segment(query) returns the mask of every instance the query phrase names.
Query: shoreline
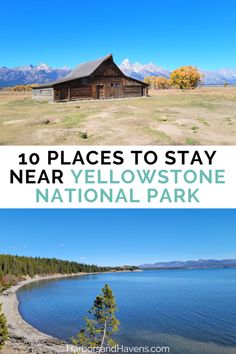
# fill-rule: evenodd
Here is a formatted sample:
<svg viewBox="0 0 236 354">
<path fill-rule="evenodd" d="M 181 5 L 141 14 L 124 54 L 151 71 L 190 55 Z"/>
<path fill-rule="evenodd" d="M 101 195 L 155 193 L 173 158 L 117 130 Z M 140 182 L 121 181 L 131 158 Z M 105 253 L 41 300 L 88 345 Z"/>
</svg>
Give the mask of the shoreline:
<svg viewBox="0 0 236 354">
<path fill-rule="evenodd" d="M 33 278 L 28 278 L 11 287 L 3 292 L 0 296 L 0 303 L 2 303 L 2 310 L 7 320 L 8 329 L 9 333 L 9 337 L 3 348 L 0 352 L 2 354 L 10 354 L 26 352 L 30 352 L 36 354 L 45 354 L 66 353 L 66 345 L 69 343 L 44 333 L 39 330 L 24 320 L 19 311 L 19 302 L 17 296 L 17 291 L 21 288 L 29 284 L 40 281 L 77 277 L 86 275 L 99 274 L 97 273 L 78 273 L 76 274 L 58 274 L 47 276 L 37 276 Z"/>
</svg>

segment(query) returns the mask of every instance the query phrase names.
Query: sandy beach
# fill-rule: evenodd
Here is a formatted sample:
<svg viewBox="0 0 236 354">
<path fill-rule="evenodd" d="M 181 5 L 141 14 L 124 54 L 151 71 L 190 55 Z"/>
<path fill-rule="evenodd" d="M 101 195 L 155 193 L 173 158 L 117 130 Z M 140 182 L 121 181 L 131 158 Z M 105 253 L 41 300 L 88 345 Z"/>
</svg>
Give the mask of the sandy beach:
<svg viewBox="0 0 236 354">
<path fill-rule="evenodd" d="M 10 354 L 27 352 L 37 354 L 43 354 L 66 353 L 66 342 L 53 337 L 41 332 L 25 321 L 21 316 L 18 309 L 19 302 L 16 294 L 19 289 L 24 286 L 31 283 L 49 279 L 57 279 L 69 277 L 76 277 L 88 274 L 89 273 L 81 273 L 77 274 L 61 275 L 62 274 L 41 277 L 27 278 L 26 280 L 22 281 L 3 292 L 0 296 L 0 303 L 2 303 L 2 309 L 7 319 L 9 331 L 9 338 L 4 348 L 0 352 L 2 354 Z"/>
</svg>

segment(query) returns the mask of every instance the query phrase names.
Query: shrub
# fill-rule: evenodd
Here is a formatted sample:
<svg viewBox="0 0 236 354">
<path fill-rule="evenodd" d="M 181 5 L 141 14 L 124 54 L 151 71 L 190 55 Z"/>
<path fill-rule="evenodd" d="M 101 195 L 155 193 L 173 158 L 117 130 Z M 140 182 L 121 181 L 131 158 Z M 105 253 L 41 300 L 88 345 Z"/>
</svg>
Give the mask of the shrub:
<svg viewBox="0 0 236 354">
<path fill-rule="evenodd" d="M 8 337 L 8 333 L 6 317 L 5 316 L 2 312 L 2 304 L 0 304 L 0 349 L 2 348 L 4 344 Z"/>
<path fill-rule="evenodd" d="M 88 136 L 87 132 L 82 132 L 81 131 L 80 136 L 82 139 L 87 139 L 88 137 Z"/>
</svg>

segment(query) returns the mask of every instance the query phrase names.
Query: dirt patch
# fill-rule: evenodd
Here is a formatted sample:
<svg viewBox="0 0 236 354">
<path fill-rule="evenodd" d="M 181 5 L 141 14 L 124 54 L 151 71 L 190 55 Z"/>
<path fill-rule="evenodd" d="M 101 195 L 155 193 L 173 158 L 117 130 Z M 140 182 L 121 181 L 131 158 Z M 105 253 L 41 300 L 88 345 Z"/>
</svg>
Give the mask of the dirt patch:
<svg viewBox="0 0 236 354">
<path fill-rule="evenodd" d="M 11 120 L 3 122 L 4 125 L 11 125 L 14 124 L 12 125 L 22 123 L 26 121 L 25 119 L 17 119 L 15 120 Z"/>
<path fill-rule="evenodd" d="M 29 94 L 18 94 L 10 93 L 0 94 L 0 144 L 5 145 L 73 145 L 77 144 L 84 145 L 155 145 L 174 144 L 185 145 L 186 141 L 209 145 L 236 145 L 236 87 L 212 88 L 202 88 L 190 91 L 164 90 L 150 92 L 151 97 L 147 97 L 99 101 L 100 100 L 88 101 L 66 102 L 58 104 L 51 104 L 44 102 L 36 102 L 32 100 Z M 86 132 L 87 139 L 81 139 L 81 132 Z"/>
</svg>

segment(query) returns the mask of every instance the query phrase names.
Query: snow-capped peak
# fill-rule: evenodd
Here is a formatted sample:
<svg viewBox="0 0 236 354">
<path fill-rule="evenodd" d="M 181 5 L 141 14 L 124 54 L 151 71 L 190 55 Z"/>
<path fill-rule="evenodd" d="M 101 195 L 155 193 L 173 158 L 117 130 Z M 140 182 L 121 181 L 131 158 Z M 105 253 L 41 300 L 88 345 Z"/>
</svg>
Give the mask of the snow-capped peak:
<svg viewBox="0 0 236 354">
<path fill-rule="evenodd" d="M 120 65 L 121 70 L 128 76 L 132 76 L 138 79 L 142 79 L 146 76 L 160 76 L 169 77 L 170 73 L 169 71 L 158 66 L 151 62 L 147 64 L 143 64 L 138 62 L 134 63 L 131 63 L 127 57 L 126 59 L 124 59 Z"/>
<path fill-rule="evenodd" d="M 52 70 L 50 66 L 46 64 L 42 63 L 38 65 L 34 68 L 37 70 L 42 70 L 47 72 Z"/>
</svg>

